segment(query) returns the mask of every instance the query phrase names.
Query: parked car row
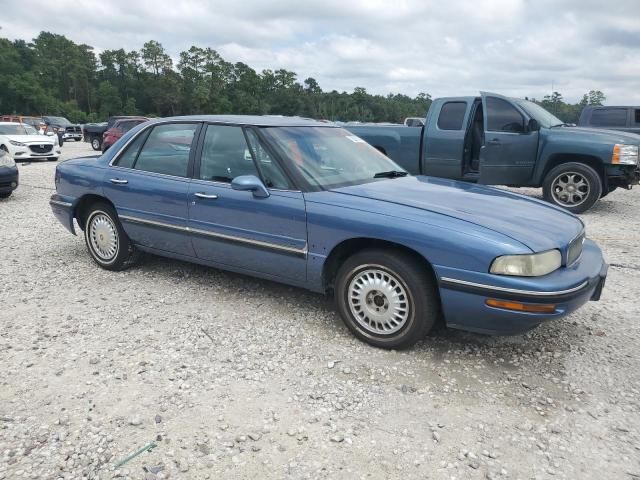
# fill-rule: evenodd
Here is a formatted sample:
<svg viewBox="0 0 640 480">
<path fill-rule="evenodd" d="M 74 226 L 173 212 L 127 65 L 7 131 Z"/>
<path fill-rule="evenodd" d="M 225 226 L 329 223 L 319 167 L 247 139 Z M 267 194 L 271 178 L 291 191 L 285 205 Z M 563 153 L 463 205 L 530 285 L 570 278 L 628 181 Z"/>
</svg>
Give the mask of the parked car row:
<svg viewBox="0 0 640 480">
<path fill-rule="evenodd" d="M 98 266 L 108 270 L 122 270 L 134 264 L 143 251 L 291 284 L 317 292 L 333 294 L 338 312 L 350 330 L 361 340 L 383 348 L 406 348 L 425 336 L 441 318 L 450 327 L 492 334 L 512 334 L 527 331 L 543 322 L 561 318 L 591 300 L 599 300 L 608 270 L 598 245 L 587 238 L 583 222 L 568 211 L 535 199 L 485 186 L 443 178 L 414 176 L 353 133 L 333 124 L 298 118 L 235 116 L 192 116 L 153 120 L 134 127 L 101 156 L 75 159 L 57 165 L 55 177 L 56 193 L 49 199 L 53 213 L 67 230 L 76 234 L 75 222 L 82 231 L 89 254 Z M 456 119 L 436 120 L 447 102 L 440 102 L 427 119 L 427 130 L 435 124 L 455 138 L 463 136 L 464 120 L 482 104 L 474 99 L 458 99 L 452 109 L 459 112 Z M 532 143 L 540 135 L 525 107 L 517 108 L 519 118 L 504 105 L 499 125 L 510 125 L 512 134 L 527 135 Z M 444 166 L 448 157 L 462 168 L 463 144 L 459 156 L 440 157 Z"/>
</svg>

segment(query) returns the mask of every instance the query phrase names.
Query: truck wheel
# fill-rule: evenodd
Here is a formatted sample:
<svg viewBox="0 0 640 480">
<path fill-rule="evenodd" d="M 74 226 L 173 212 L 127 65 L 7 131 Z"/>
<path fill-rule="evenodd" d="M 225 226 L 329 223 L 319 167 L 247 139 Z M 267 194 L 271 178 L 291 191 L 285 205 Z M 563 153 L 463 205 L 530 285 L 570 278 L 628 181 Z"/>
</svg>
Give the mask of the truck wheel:
<svg viewBox="0 0 640 480">
<path fill-rule="evenodd" d="M 371 249 L 357 253 L 346 260 L 338 270 L 335 285 L 335 298 L 338 311 L 348 328 L 360 339 L 374 346 L 391 349 L 409 347 L 424 337 L 431 329 L 440 315 L 439 299 L 434 281 L 431 275 L 411 257 L 401 252 L 377 249 Z"/>
<path fill-rule="evenodd" d="M 91 145 L 94 151 L 100 151 L 101 149 L 101 143 L 102 143 L 99 138 L 95 137 L 91 140 Z"/>
<path fill-rule="evenodd" d="M 598 173 L 591 167 L 585 164 L 577 162 L 569 162 L 557 166 L 547 173 L 543 183 L 543 193 L 545 200 L 564 208 L 573 213 L 581 213 L 587 210 L 602 196 L 602 181 Z"/>
</svg>

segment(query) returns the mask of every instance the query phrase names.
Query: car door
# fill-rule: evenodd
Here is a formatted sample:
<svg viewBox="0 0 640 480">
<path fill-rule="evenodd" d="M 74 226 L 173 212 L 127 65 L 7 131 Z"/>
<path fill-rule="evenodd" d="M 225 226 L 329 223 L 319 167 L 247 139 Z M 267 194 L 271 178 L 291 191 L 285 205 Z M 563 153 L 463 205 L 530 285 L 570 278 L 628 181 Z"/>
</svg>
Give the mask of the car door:
<svg viewBox="0 0 640 480">
<path fill-rule="evenodd" d="M 144 130 L 128 142 L 111 163 L 104 179 L 104 194 L 115 206 L 124 229 L 133 242 L 152 249 L 190 256 L 195 256 L 187 228 L 190 174 L 190 160 L 196 150 L 191 148 L 195 143 L 200 123 L 161 123 Z"/>
<path fill-rule="evenodd" d="M 539 131 L 528 131 L 528 119 L 522 111 L 508 99 L 499 95 L 482 93 L 482 97 L 484 120 L 484 143 L 480 151 L 480 171 L 479 182 L 483 184 L 506 185 L 526 185 L 530 180 L 536 163 Z"/>
<path fill-rule="evenodd" d="M 432 112 L 429 112 L 426 125 L 423 146 L 423 161 L 422 170 L 425 175 L 456 179 L 460 179 L 463 174 L 463 164 L 466 133 L 472 102 L 465 98 L 452 98 L 447 100 Z"/>
<path fill-rule="evenodd" d="M 194 171 L 194 177 L 190 185 L 189 226 L 196 255 L 201 258 L 228 267 L 304 282 L 306 276 L 307 231 L 304 197 L 300 191 L 295 191 L 280 167 L 260 142 L 257 131 L 236 126 L 209 124 L 206 129 Z M 267 198 L 256 197 L 252 192 L 232 190 L 231 181 L 239 175 L 255 175 L 262 179 L 270 194 Z"/>
</svg>

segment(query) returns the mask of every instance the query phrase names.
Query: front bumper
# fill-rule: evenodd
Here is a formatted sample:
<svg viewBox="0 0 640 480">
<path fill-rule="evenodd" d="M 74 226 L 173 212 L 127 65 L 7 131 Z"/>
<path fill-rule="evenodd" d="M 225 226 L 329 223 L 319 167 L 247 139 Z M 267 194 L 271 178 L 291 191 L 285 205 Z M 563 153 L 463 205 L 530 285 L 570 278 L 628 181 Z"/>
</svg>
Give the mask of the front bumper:
<svg viewBox="0 0 640 480">
<path fill-rule="evenodd" d="M 19 183 L 19 173 L 17 167 L 6 167 L 2 166 L 4 167 L 0 167 L 0 193 L 7 193 L 12 191 L 16 189 Z"/>
<path fill-rule="evenodd" d="M 606 277 L 608 267 L 598 246 L 590 240 L 585 240 L 581 258 L 572 267 L 564 267 L 544 277 L 531 278 L 499 276 L 468 271 L 466 276 L 456 269 L 437 268 L 443 312 L 448 326 L 465 330 L 496 335 L 510 335 L 523 333 L 537 326 L 544 321 L 563 317 L 576 310 L 590 300 L 599 300 Z M 551 313 L 535 313 L 503 309 L 489 306 L 485 302 L 490 299 L 518 302 L 530 305 L 556 305 Z"/>
<path fill-rule="evenodd" d="M 62 134 L 62 138 L 65 140 L 67 140 L 71 139 L 79 141 L 82 140 L 82 133 L 66 133 L 66 132 Z"/>
<path fill-rule="evenodd" d="M 14 147 L 14 149 L 11 153 L 15 161 L 25 160 L 29 160 L 43 158 L 56 158 L 60 156 L 61 152 L 60 147 L 55 145 L 50 152 L 40 153 L 34 152 L 28 147 Z"/>
</svg>

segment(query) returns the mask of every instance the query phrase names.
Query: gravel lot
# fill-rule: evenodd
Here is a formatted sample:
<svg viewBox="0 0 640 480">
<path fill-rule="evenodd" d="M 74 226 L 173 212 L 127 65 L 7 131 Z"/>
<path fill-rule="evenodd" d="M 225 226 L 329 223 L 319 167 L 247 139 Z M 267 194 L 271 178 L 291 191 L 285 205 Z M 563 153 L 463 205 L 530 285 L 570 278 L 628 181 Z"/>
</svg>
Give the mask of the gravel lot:
<svg viewBox="0 0 640 480">
<path fill-rule="evenodd" d="M 333 311 L 331 301 L 303 290 L 148 255 L 139 266 L 119 274 L 101 270 L 90 260 L 81 237 L 72 237 L 54 218 L 49 207 L 55 163 L 20 165 L 21 185 L 10 199 L 0 201 L 0 479 L 143 478 L 260 478 L 601 479 L 640 479 L 640 334 L 637 301 L 640 296 L 640 189 L 614 192 L 583 217 L 590 237 L 599 241 L 611 266 L 602 301 L 591 303 L 564 320 L 545 325 L 524 336 L 496 338 L 447 330 L 439 331 L 407 352 L 381 351 L 356 341 Z M 66 143 L 63 159 L 93 153 L 87 144 Z M 152 442 L 157 446 L 116 468 L 117 463 Z"/>
</svg>

